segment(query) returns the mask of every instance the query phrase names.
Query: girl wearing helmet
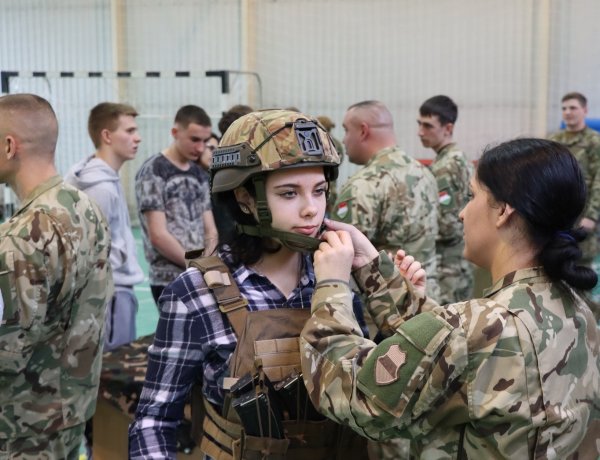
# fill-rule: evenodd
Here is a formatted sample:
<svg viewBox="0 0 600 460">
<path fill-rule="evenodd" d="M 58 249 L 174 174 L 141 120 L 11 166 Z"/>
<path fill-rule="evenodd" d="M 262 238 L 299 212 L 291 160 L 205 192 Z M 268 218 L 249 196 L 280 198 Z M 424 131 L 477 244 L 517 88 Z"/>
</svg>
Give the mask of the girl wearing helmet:
<svg viewBox="0 0 600 460">
<path fill-rule="evenodd" d="M 316 249 L 325 213 L 329 180 L 335 179 L 339 158 L 327 133 L 317 122 L 300 113 L 282 110 L 268 110 L 249 114 L 235 121 L 227 131 L 213 157 L 211 172 L 211 186 L 217 205 L 227 207 L 237 224 L 236 233 L 224 236 L 216 255 L 193 260 L 191 267 L 166 288 L 159 301 L 160 315 L 154 342 L 150 348 L 147 375 L 134 422 L 130 428 L 129 458 L 174 458 L 176 449 L 176 428 L 182 417 L 187 396 L 194 384 L 201 382 L 205 409 L 204 434 L 198 441 L 204 454 L 213 458 L 249 458 L 259 450 L 269 458 L 304 458 L 303 448 L 311 448 L 311 458 L 362 457 L 364 443 L 339 426 L 326 421 L 311 420 L 306 409 L 308 397 L 300 395 L 303 385 L 295 394 L 298 411 L 286 405 L 279 396 L 269 397 L 269 413 L 277 412 L 276 422 L 258 420 L 257 434 L 230 408 L 236 404 L 234 390 L 242 378 L 250 374 L 250 397 L 258 393 L 255 376 L 263 383 L 269 380 L 273 383 L 290 381 L 300 370 L 297 337 L 310 312 L 310 300 L 315 287 L 311 252 Z M 355 297 L 353 308 L 364 332 L 361 303 Z M 322 455 L 312 456 L 316 448 Z"/>
</svg>

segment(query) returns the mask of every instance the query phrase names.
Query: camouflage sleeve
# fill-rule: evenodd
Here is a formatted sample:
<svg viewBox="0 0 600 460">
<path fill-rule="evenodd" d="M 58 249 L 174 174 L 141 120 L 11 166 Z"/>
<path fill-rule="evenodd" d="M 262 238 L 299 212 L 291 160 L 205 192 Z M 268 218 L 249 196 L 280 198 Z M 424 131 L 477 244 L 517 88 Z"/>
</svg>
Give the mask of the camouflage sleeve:
<svg viewBox="0 0 600 460">
<path fill-rule="evenodd" d="M 60 319 L 65 320 L 65 312 L 47 311 L 49 296 L 58 294 L 51 291 L 52 280 L 59 282 L 52 271 L 60 261 L 58 255 L 59 251 L 54 251 L 50 254 L 45 253 L 25 238 L 9 236 L 0 239 L 0 287 L 4 309 L 0 331 L 0 373 L 20 373 L 25 369 L 35 346 L 52 332 L 58 325 Z M 48 250 L 55 248 L 57 244 L 49 244 Z M 39 228 L 45 228 L 42 221 Z"/>
<path fill-rule="evenodd" d="M 431 274 L 434 278 L 435 258 L 435 241 L 438 232 L 437 213 L 437 188 L 434 177 L 427 171 L 408 174 L 400 180 L 392 174 L 381 174 L 379 170 L 366 170 L 349 180 L 342 189 L 331 214 L 332 219 L 354 225 L 380 250 L 384 249 L 395 252 L 399 247 L 404 249 L 431 269 Z"/>
<path fill-rule="evenodd" d="M 303 375 L 311 399 L 317 408 L 333 420 L 349 426 L 360 434 L 374 440 L 380 440 L 398 436 L 411 437 L 411 426 L 422 417 L 425 424 L 426 418 L 434 408 L 434 402 L 443 398 L 445 392 L 454 387 L 456 379 L 461 376 L 467 365 L 466 341 L 462 331 L 453 327 L 439 313 L 426 312 L 400 324 L 393 335 L 378 345 L 356 333 L 351 306 L 351 294 L 348 286 L 339 282 L 318 283 L 312 302 L 312 316 L 301 333 Z"/>
<path fill-rule="evenodd" d="M 588 162 L 589 173 L 591 177 L 591 183 L 588 192 L 588 200 L 584 216 L 598 222 L 600 219 L 600 144 L 597 144 L 592 147 L 588 153 Z"/>
<path fill-rule="evenodd" d="M 380 217 L 383 200 L 379 199 L 381 193 L 377 191 L 377 181 L 369 181 L 362 177 L 356 177 L 351 179 L 342 189 L 333 208 L 332 219 L 354 225 L 357 228 L 372 241 L 376 239 L 379 227 L 378 216 Z"/>
<path fill-rule="evenodd" d="M 381 251 L 378 257 L 368 264 L 354 271 L 353 276 L 359 289 L 364 293 L 363 297 L 366 301 L 366 307 L 378 328 L 384 336 L 388 336 L 393 331 L 405 320 L 424 310 L 437 306 L 435 301 L 416 292 L 411 284 L 403 278 L 385 251 Z"/>
<path fill-rule="evenodd" d="M 454 156 L 444 163 L 439 170 L 433 170 L 436 180 L 438 189 L 439 216 L 438 221 L 439 227 L 438 240 L 447 243 L 454 243 L 463 239 L 463 227 L 462 222 L 459 217 L 459 213 L 468 201 L 469 191 L 470 170 L 469 165 L 464 159 L 457 156 Z"/>
</svg>

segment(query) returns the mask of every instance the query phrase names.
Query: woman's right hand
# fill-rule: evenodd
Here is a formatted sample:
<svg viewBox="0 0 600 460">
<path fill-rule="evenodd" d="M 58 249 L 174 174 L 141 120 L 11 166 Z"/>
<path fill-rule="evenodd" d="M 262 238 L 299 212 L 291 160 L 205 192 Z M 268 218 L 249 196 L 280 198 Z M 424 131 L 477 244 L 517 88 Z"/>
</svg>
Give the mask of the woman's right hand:
<svg viewBox="0 0 600 460">
<path fill-rule="evenodd" d="M 373 260 L 378 257 L 378 252 L 366 236 L 355 227 L 349 224 L 331 220 L 332 219 L 325 219 L 324 222 L 328 230 L 339 231 L 345 231 L 350 235 L 354 249 L 354 257 L 352 261 L 352 269 L 357 269 L 369 263 Z"/>
<path fill-rule="evenodd" d="M 400 272 L 407 280 L 411 282 L 418 293 L 425 296 L 426 284 L 426 273 L 420 262 L 416 261 L 414 257 L 406 254 L 404 250 L 398 250 L 394 259 L 394 263 Z"/>
<path fill-rule="evenodd" d="M 322 240 L 318 249 L 314 252 L 313 262 L 315 275 L 317 282 L 329 279 L 342 280 L 346 282 L 350 280 L 351 267 L 354 256 L 354 250 L 352 240 L 348 232 L 344 231 L 326 231 L 322 236 Z"/>
</svg>

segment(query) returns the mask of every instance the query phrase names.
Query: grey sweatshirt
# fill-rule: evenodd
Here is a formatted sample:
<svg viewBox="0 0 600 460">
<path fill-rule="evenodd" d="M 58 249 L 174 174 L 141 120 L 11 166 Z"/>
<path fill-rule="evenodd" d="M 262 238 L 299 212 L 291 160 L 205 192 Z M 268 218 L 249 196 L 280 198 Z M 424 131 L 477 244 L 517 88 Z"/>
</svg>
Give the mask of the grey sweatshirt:
<svg viewBox="0 0 600 460">
<path fill-rule="evenodd" d="M 98 204 L 107 219 L 111 234 L 111 244 L 110 261 L 113 273 L 113 278 L 116 289 L 135 285 L 143 281 L 144 274 L 138 262 L 135 241 L 132 233 L 129 214 L 125 197 L 118 173 L 102 160 L 92 155 L 73 166 L 63 180 L 68 183 L 83 191 Z"/>
</svg>

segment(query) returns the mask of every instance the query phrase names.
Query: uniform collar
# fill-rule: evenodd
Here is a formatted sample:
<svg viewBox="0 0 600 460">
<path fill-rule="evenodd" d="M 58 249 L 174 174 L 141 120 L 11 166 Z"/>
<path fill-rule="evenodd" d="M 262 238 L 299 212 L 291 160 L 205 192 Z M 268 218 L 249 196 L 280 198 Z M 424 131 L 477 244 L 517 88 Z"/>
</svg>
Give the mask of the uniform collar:
<svg viewBox="0 0 600 460">
<path fill-rule="evenodd" d="M 39 185 L 33 189 L 23 201 L 20 207 L 14 215 L 17 215 L 24 211 L 29 205 L 41 195 L 50 189 L 63 182 L 63 178 L 59 175 L 55 175 Z"/>
<path fill-rule="evenodd" d="M 533 267 L 524 269 L 517 270 L 506 275 L 491 286 L 491 287 L 484 290 L 483 295 L 487 298 L 491 297 L 499 291 L 511 285 L 529 281 L 538 278 L 546 278 L 542 267 Z"/>
<path fill-rule="evenodd" d="M 456 143 L 452 142 L 448 144 L 447 144 L 438 152 L 436 152 L 436 155 L 438 158 L 442 156 L 451 150 L 455 147 Z"/>
<path fill-rule="evenodd" d="M 568 146 L 574 145 L 580 142 L 588 133 L 591 129 L 586 125 L 582 130 L 578 131 L 568 131 L 565 129 L 564 131 L 566 139 L 563 143 Z"/>
<path fill-rule="evenodd" d="M 395 145 L 394 146 L 390 146 L 382 149 L 376 152 L 371 159 L 367 162 L 365 166 L 367 166 L 372 163 L 378 158 L 384 155 L 400 150 L 399 146 Z"/>
</svg>

